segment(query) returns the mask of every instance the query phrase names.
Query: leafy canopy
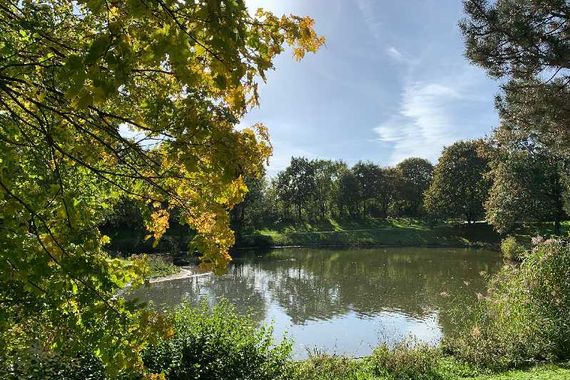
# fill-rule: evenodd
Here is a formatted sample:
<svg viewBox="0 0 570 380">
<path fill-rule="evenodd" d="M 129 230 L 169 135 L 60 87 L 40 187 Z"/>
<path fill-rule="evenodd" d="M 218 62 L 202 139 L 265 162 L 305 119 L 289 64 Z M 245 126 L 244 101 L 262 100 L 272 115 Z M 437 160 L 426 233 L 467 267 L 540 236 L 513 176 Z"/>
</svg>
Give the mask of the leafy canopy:
<svg viewBox="0 0 570 380">
<path fill-rule="evenodd" d="M 402 182 L 401 191 L 401 196 L 406 213 L 415 216 L 421 215 L 422 210 L 424 193 L 428 188 L 431 182 L 433 173 L 433 165 L 427 160 L 420 158 L 412 157 L 404 160 L 396 165 L 396 169 L 399 173 Z"/>
<path fill-rule="evenodd" d="M 487 197 L 489 184 L 485 176 L 488 170 L 488 161 L 481 155 L 480 151 L 484 146 L 484 142 L 479 140 L 459 141 L 445 148 L 433 172 L 433 180 L 425 195 L 425 205 L 430 214 L 444 218 L 458 218 L 472 223 L 483 216 L 483 204 Z"/>
<path fill-rule="evenodd" d="M 504 79 L 503 92 L 497 99 L 497 105 L 502 119 L 507 122 L 508 128 L 531 135 L 537 141 L 565 155 L 569 155 L 570 139 L 570 111 L 568 107 L 570 99 L 570 40 L 568 36 L 570 32 L 570 4 L 564 0 L 500 0 L 496 1 L 480 0 L 465 0 L 464 5 L 467 16 L 460 24 L 466 43 L 466 55 L 474 63 L 484 68 L 494 77 Z"/>
<path fill-rule="evenodd" d="M 199 1 L 149 0 L 106 1 L 102 0 L 8 0 L 0 3 L 0 296 L 2 362 L 9 368 L 16 340 L 31 319 L 40 320 L 50 333 L 43 335 L 39 345 L 45 349 L 88 350 L 116 369 L 141 365 L 139 354 L 160 322 L 159 317 L 118 296 L 118 291 L 128 283 L 141 284 L 142 266 L 109 259 L 102 248 L 109 239 L 99 233 L 96 225 L 121 196 L 147 203 L 146 222 L 150 237 L 157 240 L 166 232 L 171 209 L 180 210 L 181 219 L 198 232 L 193 244 L 203 255 L 203 265 L 221 271 L 230 259 L 227 252 L 234 239 L 229 226 L 228 212 L 247 192 L 243 176 L 257 177 L 271 152 L 266 127 L 259 125 L 239 130 L 235 127 L 247 110 L 258 103 L 257 83 L 272 66 L 272 61 L 288 43 L 297 59 L 317 50 L 324 40 L 313 31 L 313 20 L 307 17 L 288 16 L 278 17 L 261 9 L 251 15 L 242 0 Z M 23 348 L 32 342 L 19 339 Z"/>
<path fill-rule="evenodd" d="M 485 205 L 487 220 L 500 232 L 510 232 L 521 222 L 536 222 L 555 221 L 555 234 L 560 234 L 560 222 L 565 215 L 564 204 L 564 197 L 567 192 L 567 187 L 563 180 L 564 168 L 566 161 L 554 155 L 550 149 L 546 149 L 529 138 L 513 134 L 508 128 L 501 127 L 496 130 L 492 148 L 487 151 L 490 162 L 492 185 Z"/>
</svg>

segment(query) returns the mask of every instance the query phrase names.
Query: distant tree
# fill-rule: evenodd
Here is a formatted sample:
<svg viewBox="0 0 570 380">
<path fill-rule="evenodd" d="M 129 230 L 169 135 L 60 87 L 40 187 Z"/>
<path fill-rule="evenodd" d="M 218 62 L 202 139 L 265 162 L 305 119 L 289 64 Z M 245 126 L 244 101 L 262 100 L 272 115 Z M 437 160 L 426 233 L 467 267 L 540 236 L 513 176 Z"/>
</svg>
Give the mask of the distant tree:
<svg viewBox="0 0 570 380">
<path fill-rule="evenodd" d="M 359 210 L 359 206 L 362 198 L 360 185 L 358 180 L 352 170 L 345 170 L 340 175 L 338 183 L 337 198 L 338 206 L 340 213 L 354 216 L 358 214 Z"/>
<path fill-rule="evenodd" d="M 450 146 L 445 148 L 434 170 L 432 182 L 426 193 L 426 199 L 425 203 L 427 211 L 433 216 L 445 218 L 461 218 L 470 223 L 484 216 L 484 210 L 483 205 L 487 197 L 489 186 L 489 182 L 485 177 L 488 167 L 488 162 L 479 152 L 484 142 L 480 140 L 473 141 L 459 141 Z"/>
<path fill-rule="evenodd" d="M 534 135 L 537 141 L 559 154 L 566 156 L 570 156 L 570 107 L 570 38 L 570 5 L 568 1 L 554 0 L 530 1 L 508 1 L 466 0 L 464 5 L 467 18 L 460 23 L 466 41 L 466 55 L 471 61 L 487 70 L 489 74 L 497 78 L 505 79 L 504 93 L 496 100 L 501 118 L 507 122 L 508 128 L 524 131 L 528 135 Z"/>
<path fill-rule="evenodd" d="M 369 209 L 370 205 L 377 200 L 382 184 L 383 176 L 382 169 L 377 165 L 371 162 L 359 162 L 353 166 L 352 171 L 356 179 L 357 179 L 360 192 L 362 207 L 362 213 L 365 215 Z"/>
<path fill-rule="evenodd" d="M 248 191 L 242 202 L 235 206 L 233 210 L 230 212 L 231 220 L 231 226 L 238 236 L 238 241 L 242 232 L 254 229 L 258 227 L 260 222 L 265 219 L 266 211 L 265 191 L 267 186 L 267 182 L 264 176 L 260 178 L 246 178 L 245 181 Z"/>
<path fill-rule="evenodd" d="M 420 158 L 408 158 L 398 164 L 395 169 L 399 172 L 401 180 L 400 195 L 402 203 L 402 211 L 403 215 L 416 217 L 422 214 L 423 206 L 424 192 L 428 189 L 432 179 L 434 169 L 432 164 L 427 160 Z"/>
<path fill-rule="evenodd" d="M 499 129 L 496 134 L 497 138 L 507 139 L 508 143 L 497 143 L 495 148 L 490 151 L 490 163 L 493 182 L 486 205 L 487 220 L 501 233 L 511 231 L 519 222 L 548 221 L 553 221 L 555 234 L 560 234 L 561 221 L 565 215 L 564 204 L 564 196 L 566 191 L 561 174 L 563 169 L 560 159 L 551 155 L 550 150 L 546 149 L 529 139 L 520 140 L 515 139 L 510 132 Z"/>
<path fill-rule="evenodd" d="M 290 204 L 295 207 L 297 219 L 302 221 L 302 213 L 314 198 L 316 189 L 315 168 L 312 162 L 305 158 L 298 158 L 292 157 L 290 164 L 286 169 L 278 174 L 276 185 L 277 194 L 282 202 L 286 205 Z"/>
<path fill-rule="evenodd" d="M 339 180 L 342 172 L 347 170 L 346 164 L 340 161 L 322 160 L 315 160 L 311 162 L 315 169 L 315 190 L 314 199 L 319 217 L 323 219 L 334 211 L 336 203 L 336 196 L 338 192 Z"/>
<path fill-rule="evenodd" d="M 402 178 L 399 171 L 395 168 L 379 168 L 374 200 L 375 200 L 375 204 L 381 216 L 385 218 L 398 212 L 395 210 L 400 202 L 401 198 Z"/>
</svg>

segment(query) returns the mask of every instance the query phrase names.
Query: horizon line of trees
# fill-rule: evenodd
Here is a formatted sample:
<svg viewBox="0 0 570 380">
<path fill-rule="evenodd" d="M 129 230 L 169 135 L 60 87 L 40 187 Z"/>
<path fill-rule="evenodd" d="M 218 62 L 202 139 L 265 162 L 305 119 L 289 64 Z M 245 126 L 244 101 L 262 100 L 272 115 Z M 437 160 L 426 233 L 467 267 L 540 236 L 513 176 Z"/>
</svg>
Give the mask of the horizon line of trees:
<svg viewBox="0 0 570 380">
<path fill-rule="evenodd" d="M 504 139 L 507 128 L 498 128 L 495 139 L 458 141 L 444 149 L 436 165 L 423 158 L 410 157 L 391 167 L 383 167 L 369 161 L 360 161 L 351 167 L 341 160 L 309 159 L 302 157 L 292 157 L 289 166 L 273 178 L 247 179 L 249 191 L 244 201 L 232 211 L 232 224 L 237 233 L 285 223 L 320 222 L 328 219 L 405 217 L 432 220 L 461 221 L 469 224 L 485 219 L 500 233 L 511 232 L 519 223 L 540 222 L 553 222 L 555 234 L 560 234 L 561 222 L 567 217 L 568 191 L 564 160 L 531 139 L 511 135 Z"/>
</svg>

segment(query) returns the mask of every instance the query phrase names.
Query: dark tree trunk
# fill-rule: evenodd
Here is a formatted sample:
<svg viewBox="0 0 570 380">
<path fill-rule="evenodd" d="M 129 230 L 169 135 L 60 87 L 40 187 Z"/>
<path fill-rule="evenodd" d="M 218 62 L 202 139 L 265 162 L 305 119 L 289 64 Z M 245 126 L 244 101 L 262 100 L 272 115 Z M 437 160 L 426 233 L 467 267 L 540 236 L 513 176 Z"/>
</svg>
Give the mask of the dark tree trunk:
<svg viewBox="0 0 570 380">
<path fill-rule="evenodd" d="M 559 236 L 560 234 L 561 236 L 561 223 L 559 215 L 556 215 L 554 223 L 554 234 Z"/>
</svg>

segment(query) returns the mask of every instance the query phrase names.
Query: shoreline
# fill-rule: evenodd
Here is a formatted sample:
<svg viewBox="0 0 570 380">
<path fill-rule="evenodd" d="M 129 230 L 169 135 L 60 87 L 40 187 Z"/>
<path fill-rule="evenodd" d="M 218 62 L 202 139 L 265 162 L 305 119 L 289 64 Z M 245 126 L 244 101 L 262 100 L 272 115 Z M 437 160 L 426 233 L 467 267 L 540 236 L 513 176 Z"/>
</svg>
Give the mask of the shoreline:
<svg viewBox="0 0 570 380">
<path fill-rule="evenodd" d="M 232 247 L 232 250 L 248 250 L 257 249 L 261 250 L 266 249 L 270 250 L 275 249 L 298 248 L 361 248 L 363 249 L 372 248 L 449 248 L 482 249 L 499 250 L 499 244 L 480 242 L 474 242 L 476 243 L 464 244 L 456 243 L 458 244 L 411 244 L 391 244 L 377 243 L 361 244 L 339 243 L 334 243 L 328 244 L 324 243 L 306 244 L 289 244 L 267 246 L 259 245 L 247 245 Z"/>
<path fill-rule="evenodd" d="M 213 272 L 198 273 L 198 267 L 189 267 L 179 267 L 180 271 L 177 273 L 165 276 L 155 277 L 149 279 L 149 283 L 152 284 L 170 281 L 189 278 L 197 278 L 209 276 L 213 274 Z"/>
</svg>

